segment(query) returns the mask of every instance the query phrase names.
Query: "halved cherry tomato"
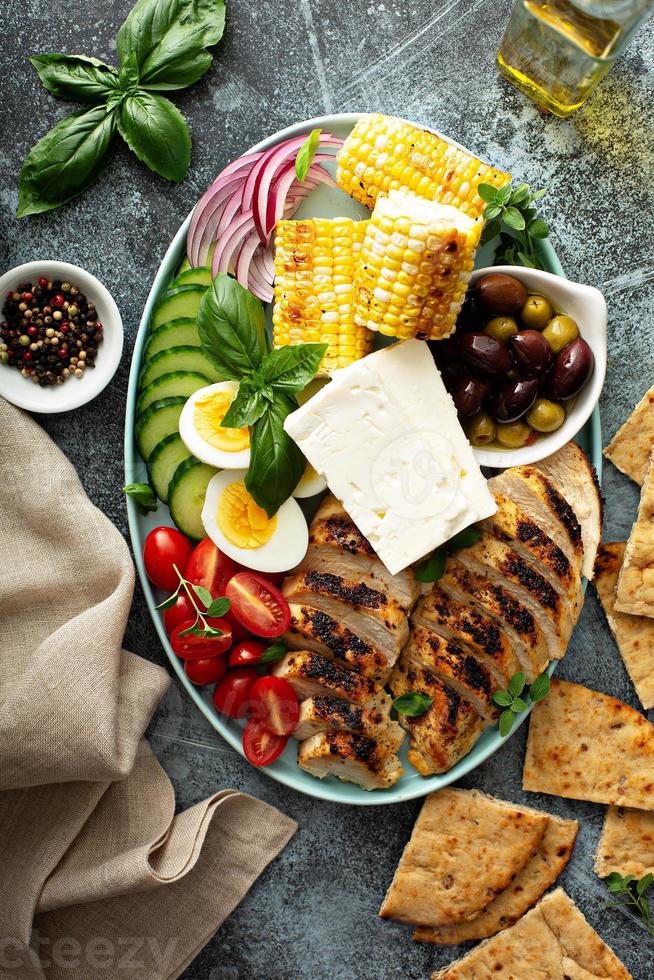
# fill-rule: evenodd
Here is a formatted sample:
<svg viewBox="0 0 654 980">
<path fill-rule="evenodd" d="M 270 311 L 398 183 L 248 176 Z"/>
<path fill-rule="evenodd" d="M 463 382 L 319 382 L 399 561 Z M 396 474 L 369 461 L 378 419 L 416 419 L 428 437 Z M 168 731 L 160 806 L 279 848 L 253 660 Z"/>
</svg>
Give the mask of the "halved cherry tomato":
<svg viewBox="0 0 654 980">
<path fill-rule="evenodd" d="M 184 670 L 187 676 L 192 683 L 198 686 L 207 685 L 221 680 L 227 672 L 227 658 L 223 656 L 212 656 L 214 657 L 194 660 L 186 660 L 184 664 Z"/>
<path fill-rule="evenodd" d="M 245 627 L 257 636 L 276 637 L 285 632 L 290 622 L 290 611 L 287 601 L 278 589 L 262 576 L 251 572 L 240 572 L 233 576 L 227 584 L 225 594 L 231 603 L 231 612 Z"/>
<path fill-rule="evenodd" d="M 165 610 L 163 616 L 164 626 L 167 634 L 170 635 L 176 626 L 183 622 L 195 619 L 196 612 L 191 603 L 187 595 L 182 591 L 178 596 L 174 605 Z"/>
<path fill-rule="evenodd" d="M 225 594 L 225 588 L 230 578 L 235 574 L 236 566 L 234 561 L 218 549 L 211 539 L 207 537 L 196 546 L 186 566 L 185 577 L 188 581 L 208 589 L 214 599 Z"/>
<path fill-rule="evenodd" d="M 237 643 L 250 638 L 251 634 L 249 630 L 239 622 L 230 609 L 224 615 L 225 620 L 229 623 L 232 630 L 233 641 Z"/>
<path fill-rule="evenodd" d="M 252 703 L 251 710 L 252 717 L 259 721 L 269 731 L 280 736 L 290 735 L 297 726 L 299 718 L 299 702 L 295 691 L 288 681 L 272 675 L 260 678 L 254 685 L 250 693 Z"/>
<path fill-rule="evenodd" d="M 173 566 L 175 565 L 183 575 L 193 550 L 191 544 L 186 537 L 177 530 L 170 527 L 161 526 L 154 529 L 147 535 L 144 545 L 143 556 L 146 573 L 153 584 L 172 593 L 180 583 Z"/>
<path fill-rule="evenodd" d="M 251 666 L 257 664 L 260 660 L 261 656 L 267 648 L 267 644 L 254 640 L 246 640 L 233 646 L 229 656 L 229 667 L 246 666 Z"/>
<path fill-rule="evenodd" d="M 222 632 L 222 636 L 212 637 L 207 637 L 190 634 L 181 638 L 180 633 L 193 626 L 195 618 L 177 624 L 169 638 L 174 652 L 181 658 L 185 660 L 193 660 L 204 659 L 224 653 L 228 650 L 232 642 L 231 630 L 225 620 L 218 618 L 206 618 L 207 624 Z"/>
<path fill-rule="evenodd" d="M 264 766 L 270 764 L 278 758 L 288 743 L 288 736 L 280 736 L 269 731 L 262 723 L 255 719 L 250 719 L 243 730 L 243 748 L 245 756 L 249 762 L 256 766 Z"/>
<path fill-rule="evenodd" d="M 215 689 L 213 695 L 213 703 L 218 711 L 232 718 L 241 718 L 247 715 L 250 705 L 250 690 L 259 676 L 258 672 L 251 668 L 237 668 L 228 673 Z"/>
</svg>

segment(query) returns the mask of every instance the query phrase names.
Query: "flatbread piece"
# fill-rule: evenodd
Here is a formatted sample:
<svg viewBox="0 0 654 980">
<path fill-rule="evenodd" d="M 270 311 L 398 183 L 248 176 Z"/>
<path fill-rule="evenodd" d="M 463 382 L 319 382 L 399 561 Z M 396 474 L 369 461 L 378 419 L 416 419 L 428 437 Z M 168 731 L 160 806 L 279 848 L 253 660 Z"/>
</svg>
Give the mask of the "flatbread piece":
<svg viewBox="0 0 654 980">
<path fill-rule="evenodd" d="M 614 871 L 622 875 L 631 874 L 638 879 L 649 873 L 654 873 L 654 813 L 626 807 L 616 807 L 612 806 L 607 809 L 602 836 L 599 843 L 596 856 L 595 869 L 599 877 L 605 877 Z"/>
<path fill-rule="evenodd" d="M 650 617 L 654 617 L 654 454 L 651 459 L 642 488 L 637 519 L 633 526 L 626 547 L 625 554 L 617 585 L 615 608 L 619 612 Z"/>
<path fill-rule="evenodd" d="M 600 545 L 595 568 L 595 587 L 606 616 L 608 624 L 643 707 L 648 709 L 654 706 L 654 619 L 643 616 L 634 616 L 616 611 L 615 606 L 616 585 L 623 560 L 626 542 L 611 542 Z"/>
<path fill-rule="evenodd" d="M 432 975 L 432 980 L 534 980 L 634 980 L 628 971 L 590 925 L 574 903 L 561 888 L 557 888 L 514 925 L 482 943 L 456 962 Z"/>
<path fill-rule="evenodd" d="M 651 452 L 654 447 L 654 386 L 643 397 L 627 420 L 614 436 L 604 451 L 605 456 L 612 461 L 615 466 L 637 483 L 642 486 L 648 465 Z"/>
<path fill-rule="evenodd" d="M 501 893 L 473 920 L 453 925 L 435 928 L 419 927 L 413 933 L 414 940 L 441 945 L 456 945 L 463 942 L 487 938 L 512 925 L 536 903 L 554 883 L 570 860 L 579 826 L 577 820 L 566 820 L 550 814 L 547 828 L 536 852 L 505 890 Z"/>
<path fill-rule="evenodd" d="M 580 685 L 553 678 L 549 695 L 535 706 L 531 713 L 522 785 L 525 790 L 597 802 L 629 806 L 649 810 L 654 809 L 654 726 L 639 712 L 610 696 L 599 693 Z"/>
<path fill-rule="evenodd" d="M 494 799 L 479 791 L 446 788 L 426 798 L 379 913 L 381 917 L 393 919 L 415 925 L 435 926 L 456 923 L 475 917 L 499 893 L 504 890 L 536 851 L 548 825 L 547 814 Z"/>
</svg>

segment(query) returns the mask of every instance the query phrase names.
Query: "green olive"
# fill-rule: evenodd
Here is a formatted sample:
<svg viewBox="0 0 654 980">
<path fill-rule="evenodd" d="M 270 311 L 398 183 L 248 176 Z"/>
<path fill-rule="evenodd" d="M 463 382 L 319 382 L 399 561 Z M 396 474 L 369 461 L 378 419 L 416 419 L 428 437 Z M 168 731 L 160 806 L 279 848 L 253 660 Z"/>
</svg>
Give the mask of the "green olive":
<svg viewBox="0 0 654 980">
<path fill-rule="evenodd" d="M 496 316 L 489 320 L 484 327 L 484 333 L 493 337 L 501 343 L 506 343 L 510 337 L 518 332 L 518 326 L 515 319 L 509 316 Z"/>
<path fill-rule="evenodd" d="M 543 330 L 553 315 L 553 308 L 549 300 L 541 295 L 534 294 L 529 296 L 521 311 L 521 320 L 526 327 L 534 329 Z"/>
<path fill-rule="evenodd" d="M 549 322 L 543 331 L 543 335 L 554 353 L 557 354 L 567 345 L 579 337 L 579 331 L 576 322 L 570 317 L 564 314 L 556 314 Z"/>
<path fill-rule="evenodd" d="M 521 421 L 515 421 L 510 423 L 498 424 L 496 436 L 498 442 L 503 446 L 507 448 L 520 448 L 526 444 L 532 431 L 530 426 Z"/>
<path fill-rule="evenodd" d="M 479 412 L 471 418 L 466 427 L 466 433 L 471 444 L 475 446 L 484 446 L 491 442 L 495 439 L 496 431 L 496 424 L 490 415 L 484 412 Z"/>
<path fill-rule="evenodd" d="M 562 425 L 565 419 L 565 412 L 563 407 L 559 404 L 544 398 L 537 398 L 533 406 L 526 417 L 529 424 L 534 430 L 544 433 L 548 433 L 556 430 Z"/>
</svg>

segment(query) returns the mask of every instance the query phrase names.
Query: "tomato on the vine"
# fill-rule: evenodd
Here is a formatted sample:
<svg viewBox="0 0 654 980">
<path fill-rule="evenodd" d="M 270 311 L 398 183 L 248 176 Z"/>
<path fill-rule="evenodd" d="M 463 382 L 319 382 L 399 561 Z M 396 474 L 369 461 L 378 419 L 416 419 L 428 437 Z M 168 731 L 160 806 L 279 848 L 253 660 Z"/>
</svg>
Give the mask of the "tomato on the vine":
<svg viewBox="0 0 654 980">
<path fill-rule="evenodd" d="M 186 660 L 184 664 L 184 669 L 185 673 L 191 682 L 199 687 L 220 681 L 225 675 L 227 671 L 227 659 L 223 656 L 214 656 L 212 657 L 194 660 Z"/>
<path fill-rule="evenodd" d="M 257 671 L 251 668 L 237 668 L 228 672 L 222 681 L 216 687 L 213 694 L 213 703 L 218 711 L 232 718 L 241 718 L 247 715 L 250 705 L 250 692 L 253 685 L 260 676 Z"/>
<path fill-rule="evenodd" d="M 161 526 L 150 531 L 145 540 L 143 551 L 144 566 L 149 579 L 158 587 L 172 593 L 179 586 L 179 579 L 174 567 L 175 565 L 183 575 L 193 549 L 189 540 L 175 528 Z"/>
<path fill-rule="evenodd" d="M 231 578 L 226 587 L 225 593 L 231 604 L 230 610 L 238 621 L 253 634 L 267 638 L 280 636 L 288 628 L 290 621 L 290 610 L 286 600 L 279 590 L 261 575 L 250 572 L 239 572 Z"/>
<path fill-rule="evenodd" d="M 258 719 L 250 719 L 245 726 L 243 733 L 243 749 L 245 756 L 249 762 L 256 766 L 262 766 L 269 765 L 279 757 L 288 743 L 288 736 L 271 733 Z"/>
<path fill-rule="evenodd" d="M 183 637 L 179 634 L 193 627 L 195 623 L 195 618 L 180 623 L 174 628 L 170 637 L 171 646 L 176 655 L 185 660 L 196 660 L 212 657 L 226 652 L 232 644 L 231 630 L 228 623 L 219 618 L 207 618 L 206 622 L 210 626 L 221 631 L 222 635 L 218 636 L 200 636 L 189 634 Z M 202 624 L 198 622 L 198 628 L 202 628 Z"/>
<path fill-rule="evenodd" d="M 291 734 L 297 726 L 299 718 L 299 701 L 294 689 L 289 682 L 282 678 L 272 675 L 261 677 L 254 685 L 250 693 L 252 717 L 257 719 L 268 731 L 280 736 L 286 736 Z"/>
</svg>

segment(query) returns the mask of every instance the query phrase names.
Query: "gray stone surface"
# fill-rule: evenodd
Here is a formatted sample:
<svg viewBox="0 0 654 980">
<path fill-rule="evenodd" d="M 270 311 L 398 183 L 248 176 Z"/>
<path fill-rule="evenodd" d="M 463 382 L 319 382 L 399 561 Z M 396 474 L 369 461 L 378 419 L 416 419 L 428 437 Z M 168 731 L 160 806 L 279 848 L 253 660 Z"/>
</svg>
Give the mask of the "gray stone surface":
<svg viewBox="0 0 654 980">
<path fill-rule="evenodd" d="M 566 123 L 544 115 L 496 76 L 494 57 L 511 5 L 505 0 L 348 0 L 347 4 L 326 0 L 230 0 L 228 27 L 213 69 L 196 88 L 173 97 L 190 120 L 195 145 L 191 173 L 181 186 L 170 185 L 147 172 L 119 146 L 108 170 L 84 197 L 49 215 L 15 222 L 16 178 L 24 153 L 66 109 L 43 91 L 25 56 L 56 49 L 113 59 L 113 36 L 129 8 L 129 0 L 99 4 L 76 0 L 60 5 L 28 0 L 7 6 L 3 21 L 0 90 L 4 127 L 0 164 L 2 269 L 39 257 L 60 257 L 87 267 L 107 284 L 121 308 L 126 328 L 125 355 L 113 383 L 95 402 L 69 415 L 40 420 L 75 464 L 92 499 L 126 533 L 125 505 L 121 494 L 123 422 L 131 349 L 150 283 L 174 231 L 217 170 L 262 136 L 294 121 L 330 111 L 374 109 L 401 114 L 437 127 L 530 182 L 550 188 L 542 208 L 553 229 L 552 240 L 569 275 L 604 289 L 610 305 L 609 374 L 601 405 L 603 429 L 608 438 L 652 381 L 654 146 L 652 123 L 654 52 L 651 29 L 645 25 L 620 63 L 584 109 Z M 251 768 L 216 736 L 175 684 L 152 724 L 151 742 L 174 782 L 181 808 L 224 786 L 237 786 L 276 805 L 299 821 L 299 833 L 184 975 L 189 980 L 254 980 L 422 978 L 460 952 L 413 945 L 408 928 L 375 917 L 420 804 L 347 809 L 299 796 Z M 498 753 L 464 781 L 509 799 L 532 803 L 582 821 L 580 839 L 562 883 L 606 941 L 614 947 L 637 980 L 652 978 L 654 945 L 641 928 L 605 906 L 606 896 L 591 868 L 602 819 L 602 806 L 523 795 L 520 781 L 526 726 Z M 560 674 L 638 704 L 594 596 L 590 595 Z M 604 479 L 607 539 L 626 536 L 635 513 L 637 489 L 607 463 Z M 126 638 L 128 647 L 162 664 L 164 657 L 138 588 Z"/>
</svg>

